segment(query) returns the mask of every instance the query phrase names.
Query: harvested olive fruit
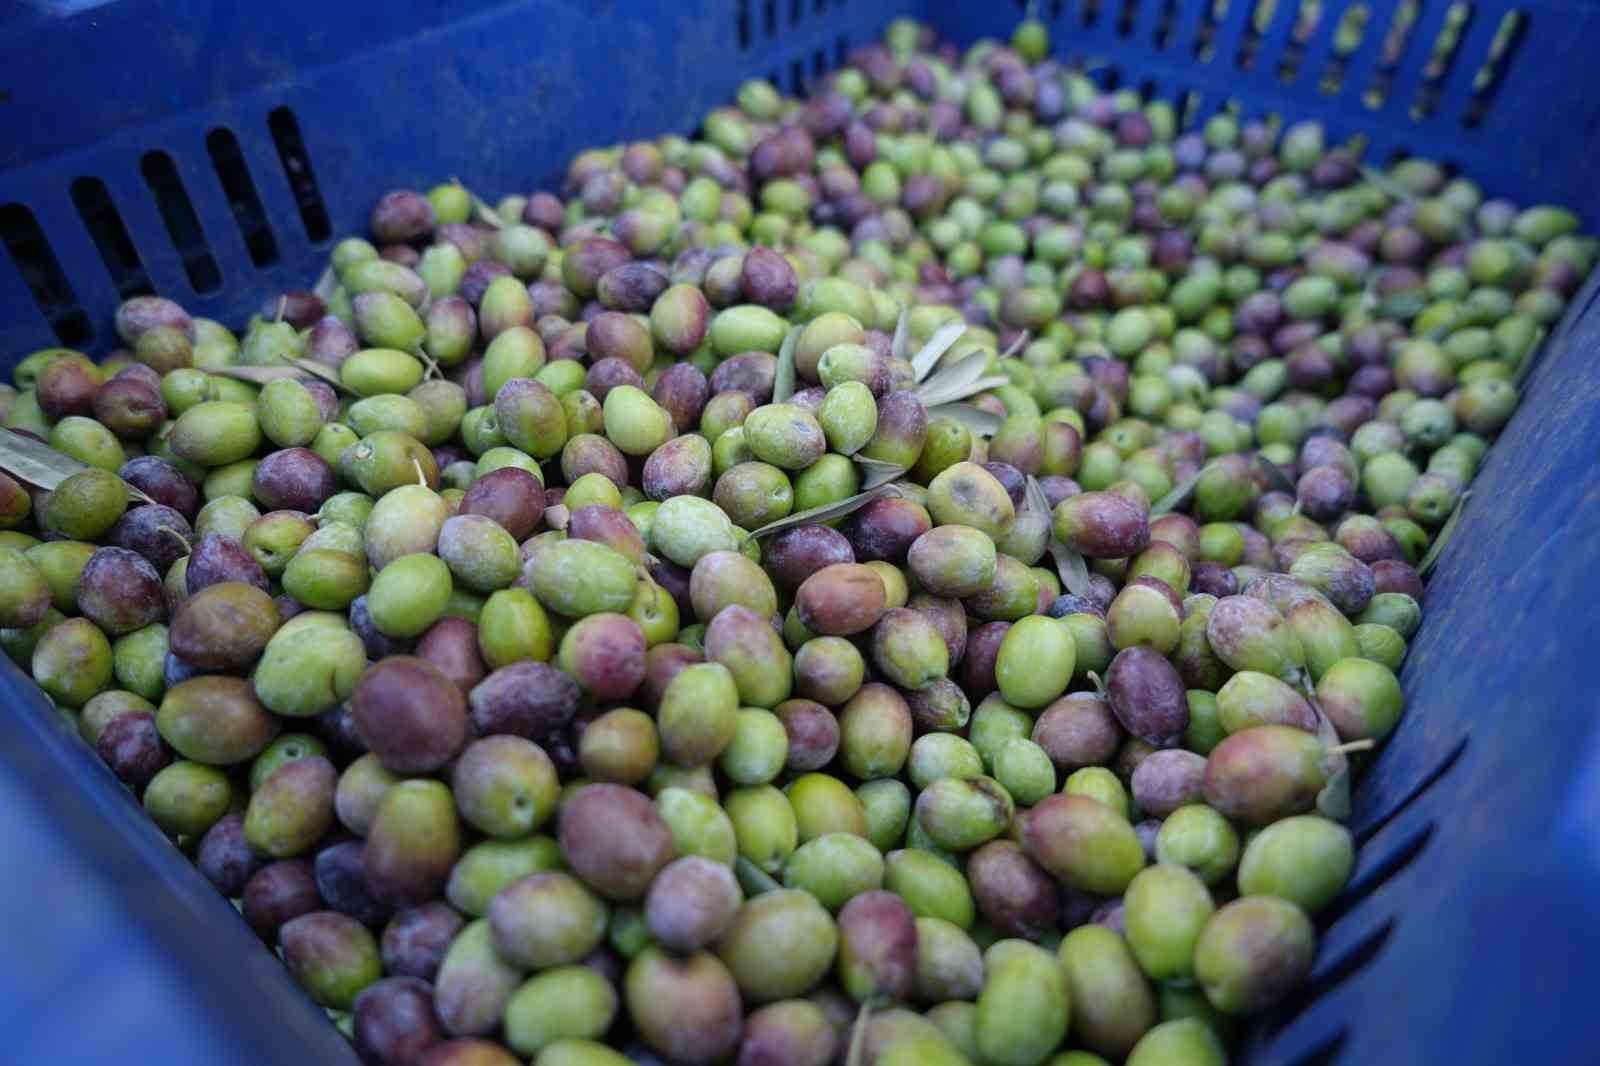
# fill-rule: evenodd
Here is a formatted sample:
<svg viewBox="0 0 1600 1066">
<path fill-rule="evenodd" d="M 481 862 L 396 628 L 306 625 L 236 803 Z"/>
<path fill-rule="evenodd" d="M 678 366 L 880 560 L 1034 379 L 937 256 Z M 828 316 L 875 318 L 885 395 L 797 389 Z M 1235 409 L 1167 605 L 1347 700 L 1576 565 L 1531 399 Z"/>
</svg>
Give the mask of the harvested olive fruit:
<svg viewBox="0 0 1600 1066">
<path fill-rule="evenodd" d="M 1354 836 L 1337 821 L 1360 752 L 1404 733 L 1400 666 L 1424 619 L 1424 561 L 1520 399 L 1516 378 L 1600 254 L 1570 211 L 1496 200 L 1423 159 L 1373 171 L 1313 124 L 1217 116 L 1188 131 L 1169 102 L 1103 89 L 1056 59 L 1042 22 L 960 51 L 901 18 L 797 102 L 750 80 L 693 135 L 641 139 L 578 153 L 552 189 L 487 202 L 454 180 L 382 195 L 362 235 L 337 242 L 317 289 L 270 294 L 249 323 L 218 324 L 152 295 L 116 309 L 117 351 L 27 353 L 0 394 L 0 420 L 39 461 L 0 465 L 0 645 L 262 937 L 372 1063 L 571 1065 L 672 1062 L 1221 1066 L 1234 1017 L 1291 1001 L 1315 954 L 1314 926 L 1355 871 Z"/>
</svg>

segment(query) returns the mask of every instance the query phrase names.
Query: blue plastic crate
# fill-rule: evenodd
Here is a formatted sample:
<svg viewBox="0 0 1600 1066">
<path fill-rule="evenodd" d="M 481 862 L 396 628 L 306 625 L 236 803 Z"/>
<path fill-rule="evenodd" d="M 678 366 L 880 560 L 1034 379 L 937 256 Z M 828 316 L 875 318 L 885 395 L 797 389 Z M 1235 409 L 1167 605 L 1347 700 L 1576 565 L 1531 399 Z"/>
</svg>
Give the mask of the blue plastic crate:
<svg viewBox="0 0 1600 1066">
<path fill-rule="evenodd" d="M 901 14 L 918 15 L 961 43 L 1012 29 L 1021 5 L 950 0 L 633 0 L 240 5 L 160 0 L 0 2 L 0 365 L 52 343 L 103 350 L 118 298 L 152 290 L 225 322 L 241 323 L 267 294 L 315 279 L 334 236 L 360 230 L 378 193 L 458 175 L 487 198 L 553 184 L 568 156 L 588 145 L 689 127 L 751 75 L 799 89 Z M 1549 343 L 1518 412 L 1474 484 L 1474 498 L 1428 589 L 1428 620 L 1404 668 L 1408 715 L 1356 791 L 1357 873 L 1322 937 L 1315 977 L 1299 1000 L 1251 1028 L 1242 1059 L 1256 1065 L 1595 1062 L 1600 1030 L 1585 979 L 1600 950 L 1600 920 L 1590 887 L 1600 875 L 1600 747 L 1587 672 L 1596 656 L 1600 573 L 1600 378 L 1589 364 L 1600 338 L 1591 281 Z M 354 1062 L 348 1047 L 211 887 L 172 849 L 90 751 L 65 732 L 38 690 L 7 662 L 0 669 L 0 924 L 10 947 L 0 967 L 0 1018 L 8 1023 L 5 1061 L 231 1063 Z M 1600 128 L 1600 81 L 1588 56 L 1600 34 L 1600 5 L 1557 0 L 1469 2 L 1456 47 L 1435 63 L 1433 43 L 1453 16 L 1444 0 L 1424 0 L 1409 33 L 1395 34 L 1395 0 L 1323 0 L 1313 21 L 1292 1 L 1213 4 L 1182 0 L 1041 0 L 1061 56 L 1085 62 L 1105 82 L 1180 101 L 1190 125 L 1223 108 L 1323 120 L 1335 136 L 1364 135 L 1369 162 L 1407 151 L 1454 163 L 1496 195 L 1566 203 L 1600 227 L 1600 200 L 1589 193 L 1588 146 Z M 1369 14 L 1353 49 L 1334 29 L 1357 6 Z M 1496 45 L 1506 15 L 1521 20 Z"/>
</svg>

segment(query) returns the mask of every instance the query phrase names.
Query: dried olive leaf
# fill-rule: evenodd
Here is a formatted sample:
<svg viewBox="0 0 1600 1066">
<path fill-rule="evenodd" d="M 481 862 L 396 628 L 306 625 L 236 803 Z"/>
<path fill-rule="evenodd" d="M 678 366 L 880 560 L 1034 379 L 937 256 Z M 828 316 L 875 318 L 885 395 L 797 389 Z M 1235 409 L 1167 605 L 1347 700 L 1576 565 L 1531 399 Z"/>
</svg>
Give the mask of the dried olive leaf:
<svg viewBox="0 0 1600 1066">
<path fill-rule="evenodd" d="M 1036 477 L 1029 475 L 1025 481 L 1025 491 L 1024 504 L 1026 508 L 1046 514 L 1050 514 L 1051 510 L 1048 499 Z"/>
<path fill-rule="evenodd" d="M 986 351 L 979 351 L 965 357 L 954 365 L 941 371 L 917 387 L 916 394 L 928 408 L 956 402 L 987 390 L 1010 384 L 1010 379 L 1003 375 L 984 376 L 993 354 Z"/>
<path fill-rule="evenodd" d="M 759 539 L 784 530 L 804 525 L 820 524 L 850 514 L 893 489 L 892 483 L 886 482 L 871 489 L 866 490 L 844 500 L 799 512 L 765 525 L 747 535 L 752 539 Z"/>
<path fill-rule="evenodd" d="M 1002 417 L 991 412 L 966 403 L 945 403 L 927 410 L 928 419 L 943 418 L 952 419 L 964 425 L 970 432 L 982 436 L 992 436 L 1000 427 L 1003 421 Z"/>
<path fill-rule="evenodd" d="M 908 327 L 909 315 L 909 309 L 903 306 L 900 311 L 891 344 L 891 356 L 902 360 L 906 359 L 906 351 L 909 341 Z"/>
<path fill-rule="evenodd" d="M 1048 549 L 1055 562 L 1063 584 L 1069 592 L 1079 596 L 1086 596 L 1091 590 L 1087 566 L 1082 556 L 1072 550 L 1052 536 Z"/>
<path fill-rule="evenodd" d="M 336 390 L 352 395 L 356 395 L 355 391 L 344 384 L 338 372 L 329 367 L 308 359 L 288 356 L 282 356 L 293 367 L 328 384 Z"/>
<path fill-rule="evenodd" d="M 949 323 L 937 330 L 911 360 L 916 382 L 921 382 L 928 377 L 944 355 L 966 331 L 968 327 L 964 321 L 958 320 Z"/>
<path fill-rule="evenodd" d="M 53 490 L 68 477 L 88 469 L 88 465 L 27 436 L 8 429 L 0 429 L 0 469 L 25 482 L 46 490 Z M 146 504 L 155 504 L 155 500 L 140 490 L 124 482 L 131 498 Z"/>
<path fill-rule="evenodd" d="M 853 459 L 863 472 L 862 489 L 872 489 L 896 480 L 905 474 L 907 468 L 897 464 L 856 455 Z"/>
<path fill-rule="evenodd" d="M 214 375 L 243 381 L 258 385 L 264 385 L 272 381 L 285 379 L 300 380 L 306 377 L 306 373 L 293 366 L 241 366 L 237 365 L 214 368 L 206 372 Z"/>
</svg>

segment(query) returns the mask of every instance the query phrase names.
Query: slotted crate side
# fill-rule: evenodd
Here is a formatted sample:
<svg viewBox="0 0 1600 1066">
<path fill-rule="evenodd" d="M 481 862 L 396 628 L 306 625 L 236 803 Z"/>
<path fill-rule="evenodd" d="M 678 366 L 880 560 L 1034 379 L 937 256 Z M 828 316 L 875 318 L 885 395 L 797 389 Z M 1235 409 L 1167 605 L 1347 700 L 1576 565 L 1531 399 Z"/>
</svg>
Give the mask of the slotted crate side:
<svg viewBox="0 0 1600 1066">
<path fill-rule="evenodd" d="M 1332 1063 L 1590 1061 L 1600 1030 L 1583 978 L 1600 944 L 1592 887 L 1600 873 L 1600 840 L 1593 814 L 1600 802 L 1600 735 L 1592 710 L 1593 631 L 1600 565 L 1600 385 L 1590 355 L 1600 343 L 1600 310 L 1581 299 L 1570 332 L 1547 349 L 1516 416 L 1488 456 L 1460 524 L 1428 586 L 1426 618 L 1401 672 L 1407 700 L 1405 717 L 1358 789 L 1352 826 L 1361 844 L 1354 881 L 1321 939 L 1312 988 L 1252 1030 L 1250 1066 L 1328 1066 Z"/>
<path fill-rule="evenodd" d="M 1579 977 L 1600 942 L 1600 925 L 1588 901 L 1600 859 L 1591 812 L 1600 792 L 1600 732 L 1589 715 L 1575 722 L 1570 709 L 1591 703 L 1584 680 L 1592 649 L 1571 635 L 1587 630 L 1597 592 L 1594 582 L 1573 579 L 1600 564 L 1593 469 L 1600 457 L 1600 384 L 1587 363 L 1600 335 L 1592 278 L 1543 356 L 1518 414 L 1491 452 L 1459 529 L 1429 584 L 1426 621 L 1402 670 L 1407 715 L 1357 788 L 1351 826 L 1361 845 L 1351 885 L 1323 923 L 1313 977 L 1301 994 L 1249 1028 L 1239 1059 L 1253 1066 L 1332 1066 L 1336 1063 L 1495 1062 L 1533 1052 L 1545 1061 L 1584 1061 L 1600 1032 Z M 1050 25 L 1058 56 L 1085 64 L 1103 84 L 1186 103 L 1191 127 L 1227 106 L 1246 116 L 1322 119 L 1334 137 L 1366 136 L 1366 161 L 1382 164 L 1398 154 L 1431 156 L 1480 181 L 1488 194 L 1570 205 L 1593 227 L 1600 210 L 1585 178 L 1585 147 L 1600 119 L 1583 41 L 1597 26 L 1595 6 L 1475 4 L 1449 65 L 1431 68 L 1432 43 L 1449 17 L 1446 3 L 1427 3 L 1399 50 L 1379 50 L 1396 4 L 1376 4 L 1358 49 L 1341 57 L 1336 25 L 1351 3 L 1325 5 L 1320 22 L 1296 28 L 1299 4 L 1281 5 L 1259 24 L 1248 4 L 1218 8 L 1192 2 L 1044 0 L 1032 9 Z M 1010 33 L 1018 8 L 951 4 L 933 8 L 935 25 L 961 41 Z M 1488 95 L 1471 91 L 1501 17 L 1515 9 L 1525 18 L 1518 48 L 1504 54 Z M 1410 111 L 1424 91 L 1431 110 L 1417 118 Z"/>
<path fill-rule="evenodd" d="M 559 185 L 566 161 L 584 147 L 675 130 L 686 132 L 749 77 L 770 77 L 788 92 L 842 61 L 846 51 L 876 37 L 891 17 L 915 5 L 887 0 L 707 0 L 666 5 L 639 2 L 413 2 L 383 5 L 381 20 L 366 7 L 286 0 L 266 19 L 250 5 L 213 5 L 195 0 L 122 0 L 70 20 L 14 23 L 0 37 L 0 69 L 11 66 L 18 86 L 0 136 L 0 237 L 11 246 L 38 227 L 24 260 L 0 251 L 0 357 L 11 359 L 56 342 L 100 352 L 116 345 L 110 315 L 120 298 L 151 291 L 177 299 L 196 313 L 238 328 L 268 293 L 312 285 L 335 238 L 363 231 L 376 195 L 392 187 L 426 187 L 456 176 L 486 200 Z M 153 152 L 170 158 L 183 189 L 161 186 L 177 204 L 191 204 L 199 229 L 171 233 L 146 174 Z M 101 72 L 88 57 L 119 49 L 137 33 L 144 78 Z M 242 221 L 223 181 L 253 189 L 262 211 Z M 100 182 L 112 206 L 87 225 L 80 204 Z M 30 286 L 50 273 L 48 258 L 60 271 L 43 311 Z M 218 167 L 215 138 L 236 140 L 241 159 Z M 86 98 L 47 89 L 76 83 L 97 89 Z M 282 138 L 292 125 L 304 150 L 286 149 Z M 48 74 L 42 68 L 52 54 L 65 69 Z"/>
<path fill-rule="evenodd" d="M 7 1034 L 6 1062 L 122 1062 L 159 1047 L 161 1061 L 178 1066 L 244 1062 L 254 1066 L 355 1065 L 351 1047 L 292 981 L 279 958 L 259 941 L 230 905 L 164 837 L 132 796 L 84 743 L 67 730 L 43 693 L 7 658 L 0 655 L 0 841 L 9 857 L 9 875 L 0 879 L 0 920 L 9 941 L 7 961 L 0 965 L 0 1020 Z"/>
<path fill-rule="evenodd" d="M 1312 118 L 1326 123 L 1331 141 L 1359 134 L 1366 138 L 1365 162 L 1381 166 L 1401 154 L 1433 158 L 1480 182 L 1488 194 L 1568 205 L 1581 214 L 1588 229 L 1600 228 L 1600 200 L 1592 195 L 1586 148 L 1600 128 L 1600 75 L 1592 61 L 1593 42 L 1600 38 L 1600 5 L 1549 0 L 1426 0 L 1408 5 L 1398 0 L 1318 0 L 1304 9 L 1300 0 L 1013 0 L 1009 3 L 933 4 L 929 15 L 940 29 L 961 41 L 1009 34 L 1020 12 L 1030 9 L 1050 27 L 1058 56 L 1091 64 L 1103 80 L 1177 102 L 1192 99 L 1195 123 L 1230 105 L 1248 117 L 1276 114 L 1287 121 Z M 1352 11 L 1367 12 L 1362 29 L 1339 28 Z M 1408 32 L 1402 30 L 1401 10 L 1417 12 Z M 1455 46 L 1434 52 L 1442 32 Z"/>
<path fill-rule="evenodd" d="M 302 135 L 332 236 L 360 232 L 380 191 L 461 177 L 487 198 L 558 184 L 566 159 L 585 146 L 691 127 L 749 77 L 770 77 L 787 91 L 872 37 L 905 5 L 877 0 L 693 0 L 664 10 L 654 3 L 391 3 L 373 20 L 370 7 L 286 1 L 265 18 L 251 5 L 123 0 L 62 21 L 29 13 L 0 25 L 0 88 L 13 94 L 0 116 L 0 234 L 9 244 L 31 219 L 43 238 L 30 252 L 55 263 L 67 287 L 58 311 L 84 347 L 98 353 L 116 344 L 110 315 L 121 297 L 152 289 L 236 327 L 273 291 L 312 284 L 332 242 L 309 232 L 273 135 L 286 107 Z M 0 1011 L 16 1061 L 111 1062 L 137 1047 L 161 1047 L 165 1062 L 286 1066 L 357 1061 L 346 1043 L 189 861 L 177 854 L 94 754 L 61 729 L 47 700 L 9 659 L 0 659 L 0 840 L 13 865 L 0 891 L 0 921 L 28 966 L 0 967 Z M 171 157 L 221 279 L 217 290 L 198 293 L 142 170 L 152 150 Z M 0 368 L 58 340 L 4 245 L 0 243 Z M 135 270 L 110 272 L 94 239 L 108 240 L 103 212 L 90 230 L 77 204 L 94 205 L 102 187 L 134 250 Z M 243 172 L 261 205 L 257 225 L 241 227 L 211 153 L 232 146 L 240 164 L 221 168 L 236 183 Z M 139 65 L 104 63 L 137 41 Z M 258 246 L 264 232 L 274 252 L 264 263 Z M 93 86 L 97 93 L 63 93 L 67 84 Z"/>
</svg>

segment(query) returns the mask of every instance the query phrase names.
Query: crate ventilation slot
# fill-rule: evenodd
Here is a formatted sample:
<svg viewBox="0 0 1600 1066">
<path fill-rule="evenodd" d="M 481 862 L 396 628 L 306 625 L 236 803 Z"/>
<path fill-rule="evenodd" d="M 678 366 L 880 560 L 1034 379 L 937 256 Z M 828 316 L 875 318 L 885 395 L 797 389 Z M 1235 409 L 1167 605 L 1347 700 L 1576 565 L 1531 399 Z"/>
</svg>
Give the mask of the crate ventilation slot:
<svg viewBox="0 0 1600 1066">
<path fill-rule="evenodd" d="M 49 244 L 32 213 L 21 203 L 0 204 L 0 239 L 18 270 L 33 299 L 58 339 L 64 345 L 77 348 L 86 347 L 93 337 L 90 321 L 80 304 Z"/>
<path fill-rule="evenodd" d="M 1303 68 L 1306 51 L 1323 24 L 1324 13 L 1319 6 L 1302 7 L 1287 17 L 1291 19 L 1288 33 L 1282 44 L 1282 53 L 1279 59 L 1276 74 L 1279 81 L 1285 84 L 1293 84 L 1307 72 Z M 1343 22 L 1353 17 L 1363 21 L 1367 10 L 1365 4 L 1355 4 L 1347 8 L 1335 33 L 1343 32 Z"/>
<path fill-rule="evenodd" d="M 313 243 L 322 243 L 331 237 L 331 223 L 295 116 L 288 107 L 279 107 L 269 114 L 268 125 L 284 171 L 294 197 L 308 239 Z"/>
<path fill-rule="evenodd" d="M 1251 0 L 1250 9 L 1240 29 L 1237 53 L 1234 58 L 1235 67 L 1246 72 L 1255 67 L 1257 54 L 1264 36 L 1278 11 L 1273 0 Z"/>
<path fill-rule="evenodd" d="M 1289 1024 L 1303 1018 L 1308 1007 L 1363 969 L 1374 960 L 1393 933 L 1395 921 L 1391 916 L 1347 947 L 1329 953 L 1327 948 L 1320 949 L 1310 976 L 1300 989 L 1275 1007 L 1270 1015 L 1263 1020 L 1264 1034 L 1269 1040 L 1283 1033 Z M 1314 1052 L 1310 1062 L 1329 1061 L 1316 1059 Z M 1342 1032 L 1335 1038 L 1342 1040 Z M 1329 1054 L 1336 1053 L 1336 1045 Z"/>
<path fill-rule="evenodd" d="M 1468 127 L 1478 127 L 1491 106 L 1500 86 L 1526 38 L 1529 21 L 1527 14 L 1519 10 L 1511 10 L 1503 16 L 1491 41 L 1487 57 L 1475 76 L 1471 88 L 1472 96 L 1463 117 L 1463 123 Z"/>
<path fill-rule="evenodd" d="M 1156 16 L 1155 32 L 1152 41 L 1157 49 L 1164 49 L 1170 44 L 1178 13 L 1177 0 L 1162 0 Z"/>
<path fill-rule="evenodd" d="M 1332 1066 L 1337 1060 L 1346 1042 L 1347 1034 L 1342 1030 L 1327 1038 L 1318 1045 L 1292 1061 L 1288 1066 Z"/>
<path fill-rule="evenodd" d="M 1193 54 L 1196 59 L 1202 62 L 1209 62 L 1214 56 L 1214 41 L 1218 27 L 1218 6 L 1208 2 L 1202 4 L 1201 17 L 1196 27 Z"/>
<path fill-rule="evenodd" d="M 1333 39 L 1326 65 L 1320 75 L 1318 86 L 1323 93 L 1330 95 L 1338 93 L 1345 85 L 1345 76 L 1353 55 L 1357 53 L 1365 41 L 1372 22 L 1371 10 L 1365 2 L 1349 5 L 1332 29 Z M 1308 32 L 1303 40 L 1296 40 L 1297 49 L 1303 49 L 1312 34 Z"/>
<path fill-rule="evenodd" d="M 1446 12 L 1445 20 L 1434 40 L 1425 61 L 1422 81 L 1416 98 L 1410 106 L 1410 117 L 1420 120 L 1429 117 L 1437 108 L 1441 89 L 1459 57 L 1464 43 L 1477 13 L 1474 4 L 1457 2 L 1450 5 Z"/>
<path fill-rule="evenodd" d="M 1304 1002 L 1312 1002 L 1326 994 L 1372 962 L 1393 934 L 1395 921 L 1391 916 L 1348 948 L 1334 953 L 1332 958 L 1319 958 L 1302 993 Z M 1299 1014 L 1297 1010 L 1286 1014 L 1286 1018 Z"/>
<path fill-rule="evenodd" d="M 280 253 L 255 184 L 250 174 L 237 138 L 230 128 L 217 127 L 207 135 L 206 146 L 215 173 L 227 199 L 229 207 L 253 265 L 260 269 L 278 261 Z"/>
<path fill-rule="evenodd" d="M 751 19 L 749 7 L 750 0 L 739 0 L 736 10 L 736 15 L 735 19 L 738 44 L 741 50 L 748 50 L 751 43 Z"/>
<path fill-rule="evenodd" d="M 197 215 L 172 157 L 162 150 L 146 152 L 141 162 L 141 173 L 156 203 L 173 245 L 178 252 L 191 287 L 198 295 L 213 292 L 221 287 L 222 277 L 207 242 Z"/>
<path fill-rule="evenodd" d="M 1369 897 L 1382 885 L 1396 876 L 1412 864 L 1428 844 L 1435 827 L 1431 822 L 1421 827 L 1406 838 L 1375 856 L 1369 856 L 1366 849 L 1358 853 L 1356 872 L 1339 896 L 1319 917 L 1319 924 L 1324 928 L 1331 926 Z"/>
<path fill-rule="evenodd" d="M 1414 787 L 1395 803 L 1393 807 L 1362 825 L 1352 828 L 1358 848 L 1364 844 L 1441 779 L 1455 766 L 1468 744 L 1468 736 L 1463 736 L 1443 757 L 1437 765 L 1422 776 Z"/>
<path fill-rule="evenodd" d="M 85 176 L 73 182 L 70 191 L 71 197 L 120 297 L 125 300 L 134 296 L 153 294 L 154 289 L 126 226 L 112 199 L 104 182 L 95 177 Z"/>
</svg>

